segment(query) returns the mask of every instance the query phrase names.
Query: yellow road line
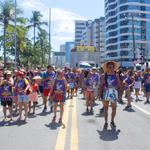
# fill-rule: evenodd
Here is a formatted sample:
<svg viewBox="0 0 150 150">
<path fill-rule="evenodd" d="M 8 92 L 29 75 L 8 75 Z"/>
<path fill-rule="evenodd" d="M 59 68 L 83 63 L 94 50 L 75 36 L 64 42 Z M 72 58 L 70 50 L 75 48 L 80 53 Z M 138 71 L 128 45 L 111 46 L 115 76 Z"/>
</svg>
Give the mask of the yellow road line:
<svg viewBox="0 0 150 150">
<path fill-rule="evenodd" d="M 57 142 L 56 140 L 55 150 L 64 150 L 65 146 L 66 137 L 67 127 L 68 122 L 69 110 L 69 106 L 70 100 L 67 100 L 66 103 L 65 107 L 64 111 L 65 109 L 63 116 L 63 123 L 65 124 L 65 128 L 60 128 L 58 133 Z"/>
<path fill-rule="evenodd" d="M 72 115 L 72 121 L 71 136 L 71 141 L 70 150 L 78 150 L 78 133 L 77 118 L 77 113 L 76 102 L 76 98 L 73 99 Z"/>
</svg>

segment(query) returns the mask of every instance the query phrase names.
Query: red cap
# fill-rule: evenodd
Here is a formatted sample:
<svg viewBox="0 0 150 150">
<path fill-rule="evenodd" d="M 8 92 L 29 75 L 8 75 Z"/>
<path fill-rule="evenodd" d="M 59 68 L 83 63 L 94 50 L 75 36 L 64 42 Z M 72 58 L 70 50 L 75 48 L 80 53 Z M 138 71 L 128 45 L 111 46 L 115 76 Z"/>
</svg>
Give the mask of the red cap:
<svg viewBox="0 0 150 150">
<path fill-rule="evenodd" d="M 16 74 L 16 76 L 24 76 L 24 73 L 20 71 L 19 70 Z"/>
</svg>

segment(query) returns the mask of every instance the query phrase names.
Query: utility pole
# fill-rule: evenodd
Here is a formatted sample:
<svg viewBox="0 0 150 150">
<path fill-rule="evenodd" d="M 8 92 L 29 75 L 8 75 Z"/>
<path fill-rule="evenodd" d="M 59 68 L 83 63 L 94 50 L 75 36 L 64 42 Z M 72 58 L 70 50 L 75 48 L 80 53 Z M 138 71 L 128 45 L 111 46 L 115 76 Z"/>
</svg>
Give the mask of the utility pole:
<svg viewBox="0 0 150 150">
<path fill-rule="evenodd" d="M 48 63 L 51 64 L 51 7 L 49 10 L 49 58 Z"/>
<path fill-rule="evenodd" d="M 133 43 L 133 56 L 134 68 L 135 71 L 135 65 L 136 55 L 136 51 L 135 38 L 135 33 L 134 28 L 135 30 L 134 23 L 134 14 L 131 14 L 132 20 L 132 29 Z"/>
<path fill-rule="evenodd" d="M 14 32 L 15 40 L 15 67 L 17 67 L 17 35 L 16 37 L 17 32 L 16 25 L 17 27 L 16 15 L 17 1 L 18 0 L 15 0 L 15 28 Z"/>
</svg>

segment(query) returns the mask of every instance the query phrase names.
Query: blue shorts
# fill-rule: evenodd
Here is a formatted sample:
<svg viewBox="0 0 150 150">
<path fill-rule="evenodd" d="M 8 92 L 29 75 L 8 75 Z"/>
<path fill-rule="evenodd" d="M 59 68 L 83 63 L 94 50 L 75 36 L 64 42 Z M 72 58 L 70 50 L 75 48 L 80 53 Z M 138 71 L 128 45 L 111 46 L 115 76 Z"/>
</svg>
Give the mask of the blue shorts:
<svg viewBox="0 0 150 150">
<path fill-rule="evenodd" d="M 75 86 L 74 83 L 69 83 L 70 90 L 71 88 L 73 90 Z"/>
<path fill-rule="evenodd" d="M 42 87 L 44 86 L 39 86 L 39 89 L 40 93 L 43 93 L 44 88 Z"/>
<path fill-rule="evenodd" d="M 146 93 L 150 93 L 150 85 L 144 85 L 144 89 Z"/>
<path fill-rule="evenodd" d="M 29 100 L 29 99 L 28 95 L 18 95 L 18 102 L 28 102 Z"/>
</svg>

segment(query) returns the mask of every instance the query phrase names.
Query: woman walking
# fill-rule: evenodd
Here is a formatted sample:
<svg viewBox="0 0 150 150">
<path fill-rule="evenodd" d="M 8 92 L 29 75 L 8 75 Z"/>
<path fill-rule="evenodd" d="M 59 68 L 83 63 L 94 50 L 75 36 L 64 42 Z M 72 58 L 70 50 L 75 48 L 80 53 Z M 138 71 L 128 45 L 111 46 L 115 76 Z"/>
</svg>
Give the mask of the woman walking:
<svg viewBox="0 0 150 150">
<path fill-rule="evenodd" d="M 62 120 L 64 109 L 64 104 L 66 97 L 66 93 L 67 83 L 64 77 L 63 72 L 59 70 L 58 72 L 57 70 L 57 76 L 52 85 L 52 90 L 50 94 L 51 98 L 49 98 L 54 100 L 54 115 L 52 121 L 53 122 L 57 121 L 56 120 L 57 112 L 58 103 L 60 106 L 60 114 L 59 123 L 62 124 Z"/>
<path fill-rule="evenodd" d="M 126 75 L 126 77 L 124 81 L 123 80 L 125 93 L 127 100 L 127 106 L 123 109 L 126 110 L 133 108 L 132 107 L 131 103 L 132 101 L 131 93 L 133 88 L 134 82 L 133 74 L 131 70 L 129 70 Z"/>
<path fill-rule="evenodd" d="M 118 73 L 117 75 L 116 72 L 119 67 L 119 64 L 113 61 L 110 61 L 105 63 L 104 62 L 103 66 L 102 66 L 105 73 L 102 78 L 101 82 L 101 88 L 100 86 L 101 91 L 100 95 L 103 100 L 104 114 L 105 120 L 104 129 L 107 129 L 108 125 L 108 113 L 109 103 L 111 103 L 112 112 L 111 117 L 111 122 L 110 124 L 112 128 L 115 128 L 116 126 L 114 120 L 116 115 L 116 111 L 118 96 L 119 79 Z"/>
<path fill-rule="evenodd" d="M 0 91 L 1 105 L 3 106 L 4 120 L 5 122 L 7 118 L 6 113 L 7 108 L 6 108 L 8 105 L 8 109 L 10 114 L 10 121 L 12 121 L 12 107 L 13 101 L 12 97 L 13 93 L 12 94 L 13 88 L 13 80 L 10 79 L 12 79 L 11 77 L 11 73 L 12 72 L 8 71 L 4 74 L 4 79 L 2 81 L 0 85 Z"/>
<path fill-rule="evenodd" d="M 18 96 L 19 110 L 19 116 L 18 120 L 21 120 L 22 118 L 22 112 L 24 106 L 25 114 L 25 118 L 24 120 L 26 121 L 28 113 L 28 96 L 29 92 L 26 91 L 29 91 L 30 87 L 28 80 L 24 78 L 24 73 L 20 71 L 16 74 L 18 81 L 17 79 L 16 87 L 15 87 L 17 91 Z"/>
</svg>

